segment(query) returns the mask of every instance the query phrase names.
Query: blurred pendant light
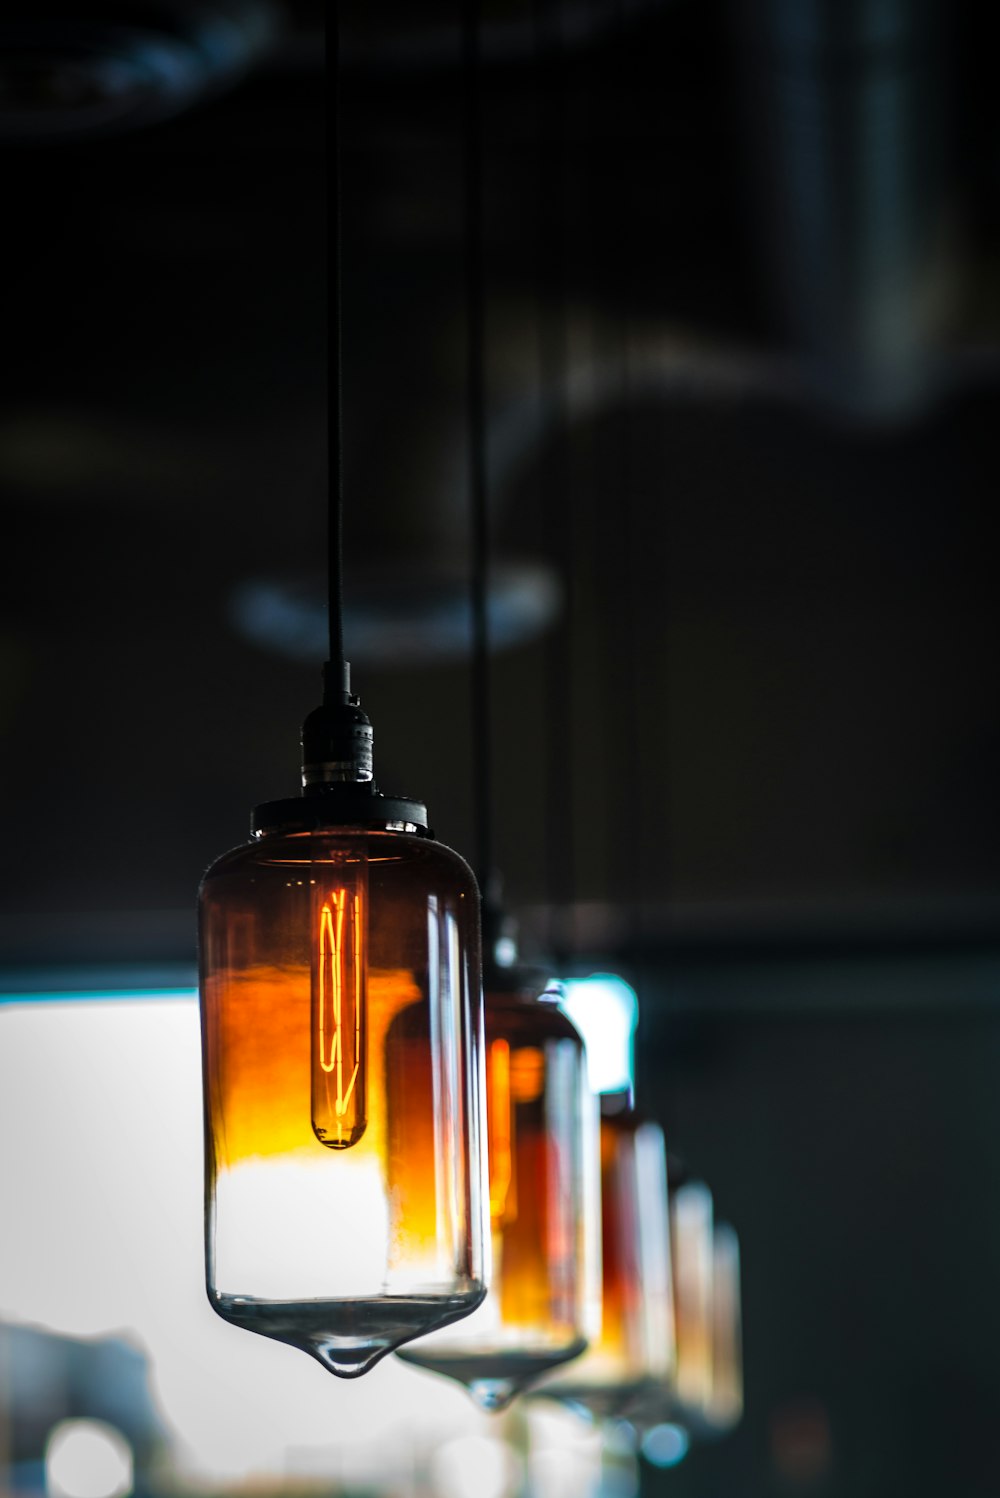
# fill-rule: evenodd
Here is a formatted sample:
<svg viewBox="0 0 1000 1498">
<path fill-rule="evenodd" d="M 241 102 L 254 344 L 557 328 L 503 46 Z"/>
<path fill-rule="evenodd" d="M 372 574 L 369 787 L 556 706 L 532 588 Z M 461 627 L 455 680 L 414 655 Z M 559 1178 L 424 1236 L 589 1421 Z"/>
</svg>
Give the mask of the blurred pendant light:
<svg viewBox="0 0 1000 1498">
<path fill-rule="evenodd" d="M 223 856 L 207 871 L 200 895 L 200 951 L 206 1147 L 206 1265 L 209 1300 L 225 1320 L 306 1350 L 339 1376 L 355 1377 L 401 1343 L 469 1314 L 484 1298 L 486 1188 L 480 1118 L 483 1054 L 478 890 L 470 870 L 458 855 L 434 841 L 422 803 L 380 794 L 373 778 L 371 725 L 352 694 L 341 634 L 341 508 L 339 144 L 334 140 L 334 380 L 330 547 L 330 658 L 324 670 L 324 702 L 304 721 L 302 797 L 264 804 L 253 812 L 251 842 Z"/>
<path fill-rule="evenodd" d="M 486 1065 L 493 1272 L 490 1293 L 480 1309 L 463 1322 L 408 1346 L 401 1355 L 405 1360 L 464 1382 L 481 1406 L 497 1411 L 546 1370 L 580 1354 L 600 1325 L 598 1118 L 588 1083 L 584 1045 L 571 1021 L 557 1009 L 561 994 L 544 972 L 521 965 L 507 924 L 492 901 L 484 909 Z M 480 11 L 476 0 L 464 6 L 466 110 L 466 221 L 469 337 L 467 382 L 471 504 L 473 652 L 472 689 L 479 875 L 485 890 L 492 885 L 492 822 L 489 601 L 489 514 L 486 466 L 482 131 L 478 48 Z"/>
<path fill-rule="evenodd" d="M 594 1099 L 588 1086 L 583 1042 L 569 1019 L 558 1008 L 560 993 L 541 972 L 516 963 L 506 967 L 488 961 L 485 976 L 486 1071 L 493 1270 L 489 1296 L 472 1317 L 409 1346 L 400 1353 L 405 1360 L 464 1382 L 481 1407 L 498 1410 L 554 1366 L 578 1357 L 599 1333 L 601 1320 L 598 1125 Z"/>
<path fill-rule="evenodd" d="M 673 1156 L 668 1160 L 669 1188 L 668 1194 L 672 1269 L 675 1359 L 667 1377 L 652 1382 L 629 1411 L 629 1418 L 640 1432 L 647 1432 L 667 1421 L 677 1425 L 692 1435 L 705 1433 L 713 1391 L 714 1345 L 714 1287 L 715 1275 L 712 1195 L 705 1183 L 690 1180 L 685 1163 Z"/>
<path fill-rule="evenodd" d="M 712 1392 L 707 1412 L 707 1421 L 713 1431 L 720 1433 L 730 1430 L 740 1422 L 743 1408 L 742 1324 L 739 1241 L 735 1230 L 723 1222 L 715 1227 L 713 1254 L 713 1369 Z"/>
<path fill-rule="evenodd" d="M 702 1181 L 683 1181 L 671 1192 L 670 1211 L 674 1279 L 677 1357 L 674 1391 L 681 1416 L 697 1426 L 706 1418 L 711 1404 L 713 1385 L 713 1340 L 714 1238 L 712 1193 Z"/>
<path fill-rule="evenodd" d="M 640 1432 L 648 1432 L 669 1423 L 694 1438 L 719 1436 L 739 1424 L 743 1409 L 743 1388 L 740 1259 L 738 1236 L 728 1224 L 713 1225 L 713 1198 L 704 1182 L 685 1180 L 683 1164 L 672 1160 L 670 1206 L 677 1358 L 673 1375 L 650 1388 L 629 1415 Z"/>
<path fill-rule="evenodd" d="M 587 1047 L 592 1088 L 601 1090 L 600 1155 L 601 1160 L 602 1322 L 600 1335 L 581 1359 L 547 1377 L 534 1392 L 540 1397 L 558 1400 L 596 1419 L 630 1417 L 651 1392 L 670 1383 L 674 1369 L 674 1335 L 666 1153 L 663 1133 L 658 1124 L 643 1120 L 634 1108 L 632 1048 L 638 1009 L 634 993 L 625 983 L 608 975 L 599 975 L 567 985 L 567 1007 L 583 1032 Z"/>
<path fill-rule="evenodd" d="M 606 1094 L 602 1099 L 601 1140 L 602 1256 L 603 1294 L 601 1335 L 581 1359 L 547 1378 L 536 1390 L 538 1396 L 561 1401 L 596 1418 L 628 1417 L 652 1388 L 671 1380 L 674 1352 L 665 1146 L 662 1130 L 654 1123 L 642 1120 L 632 1108 L 628 1094 Z"/>
</svg>

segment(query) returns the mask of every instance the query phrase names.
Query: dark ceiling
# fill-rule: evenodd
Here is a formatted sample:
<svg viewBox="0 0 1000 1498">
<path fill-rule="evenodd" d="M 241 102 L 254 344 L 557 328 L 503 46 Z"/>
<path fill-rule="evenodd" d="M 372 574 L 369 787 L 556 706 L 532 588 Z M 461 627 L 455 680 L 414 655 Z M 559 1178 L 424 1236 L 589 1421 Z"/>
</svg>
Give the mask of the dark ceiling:
<svg viewBox="0 0 1000 1498">
<path fill-rule="evenodd" d="M 996 912 L 996 587 L 982 532 L 994 497 L 995 298 L 987 270 L 996 247 L 996 123 L 977 61 L 983 23 L 971 9 L 871 7 L 760 6 L 567 4 L 486 6 L 484 81 L 491 485 L 498 559 L 509 569 L 534 564 L 495 670 L 498 860 L 514 906 L 583 903 L 572 941 L 616 943 L 643 902 L 648 935 L 897 922 L 978 928 Z M 123 948 L 190 952 L 190 899 L 203 865 L 244 835 L 249 807 L 294 785 L 298 723 L 317 695 L 324 518 L 326 305 L 325 81 L 319 7 L 287 7 L 272 35 L 259 5 L 228 4 L 247 41 L 160 123 L 90 126 L 59 65 L 60 8 L 33 7 L 52 51 L 45 87 L 3 89 L 6 261 L 0 457 L 7 535 L 1 663 L 10 961 Z M 461 68 L 456 7 L 343 7 L 348 647 L 376 729 L 381 782 L 426 796 L 439 834 L 467 851 L 471 835 L 467 682 L 459 614 L 466 550 Z M 131 6 L 133 23 L 189 31 L 213 6 Z M 561 577 L 562 621 L 543 628 Z M 17 58 L 17 23 L 5 22 L 6 56 Z"/>
</svg>

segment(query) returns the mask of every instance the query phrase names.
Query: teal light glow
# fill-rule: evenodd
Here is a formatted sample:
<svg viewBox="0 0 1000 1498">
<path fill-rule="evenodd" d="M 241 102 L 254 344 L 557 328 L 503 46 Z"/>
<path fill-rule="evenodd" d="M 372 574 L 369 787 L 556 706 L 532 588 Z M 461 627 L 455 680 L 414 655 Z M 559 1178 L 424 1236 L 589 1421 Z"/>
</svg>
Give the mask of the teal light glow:
<svg viewBox="0 0 1000 1498">
<path fill-rule="evenodd" d="M 179 988 L 168 988 L 88 990 L 71 990 L 0 992 L 0 1005 L 23 1005 L 43 1003 L 87 1002 L 98 1003 L 117 1001 L 166 1000 L 179 1000 L 190 1001 L 198 998 L 197 988 L 192 987 Z"/>
<path fill-rule="evenodd" d="M 687 1431 L 681 1426 L 671 1423 L 663 1423 L 650 1428 L 644 1436 L 641 1445 L 641 1451 L 644 1458 L 652 1465 L 659 1468 L 669 1468 L 678 1465 L 687 1454 L 690 1443 Z"/>
<path fill-rule="evenodd" d="M 583 1037 L 587 1052 L 589 1080 L 592 1090 L 599 1093 L 617 1092 L 632 1087 L 634 1082 L 633 1039 L 638 1016 L 638 1001 L 634 990 L 619 976 L 608 974 L 595 974 L 583 979 L 565 981 L 564 986 L 565 996 L 562 1006 Z"/>
</svg>

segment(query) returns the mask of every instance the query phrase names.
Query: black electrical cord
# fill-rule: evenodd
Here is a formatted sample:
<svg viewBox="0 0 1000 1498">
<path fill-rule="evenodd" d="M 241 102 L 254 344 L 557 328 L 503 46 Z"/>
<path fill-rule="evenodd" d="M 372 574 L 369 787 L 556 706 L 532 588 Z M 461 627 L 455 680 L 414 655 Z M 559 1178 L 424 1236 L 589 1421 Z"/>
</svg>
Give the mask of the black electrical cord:
<svg viewBox="0 0 1000 1498">
<path fill-rule="evenodd" d="M 638 554 L 636 477 L 633 460 L 633 400 L 631 354 L 631 317 L 627 290 L 617 291 L 618 315 L 609 337 L 607 368 L 617 368 L 617 407 L 608 483 L 615 483 L 618 499 L 614 522 L 606 542 L 609 561 L 605 583 L 609 672 L 613 672 L 624 731 L 607 742 L 607 781 L 618 793 L 608 795 L 609 821 L 607 843 L 623 913 L 619 945 L 637 974 L 643 938 L 642 899 L 649 888 L 647 819 L 634 817 L 635 805 L 645 805 L 643 696 L 642 681 L 644 637 L 639 623 L 643 597 L 636 583 L 635 570 Z M 622 226 L 636 223 L 632 163 L 639 135 L 635 115 L 635 43 L 624 0 L 610 0 L 607 31 L 609 39 L 601 94 L 593 112 L 598 120 L 615 119 L 615 130 L 606 139 L 605 150 L 613 153 L 613 166 L 606 156 L 590 193 L 595 243 L 600 226 L 609 216 Z M 602 305 L 615 305 L 607 290 L 619 280 L 620 250 L 617 240 L 610 247 L 605 238 L 605 259 L 602 269 Z"/>
<path fill-rule="evenodd" d="M 305 794 L 339 794 L 343 802 L 344 787 L 366 786 L 370 793 L 375 793 L 371 723 L 351 692 L 349 665 L 344 656 L 343 631 L 342 544 L 343 517 L 342 314 L 341 277 L 342 248 L 341 165 L 342 76 L 339 61 L 339 17 L 334 4 L 327 57 L 333 84 L 333 104 L 330 113 L 330 152 L 328 202 L 330 226 L 329 392 L 328 573 L 329 657 L 323 669 L 323 704 L 307 715 L 302 730 L 302 781 Z"/>
<path fill-rule="evenodd" d="M 333 85 L 333 99 L 329 122 L 330 296 L 329 331 L 329 488 L 328 525 L 328 606 L 329 658 L 324 674 L 326 703 L 344 702 L 349 691 L 349 668 L 344 658 L 342 557 L 343 547 L 343 442 L 341 244 L 341 84 L 338 5 L 334 2 L 328 32 L 327 64 Z"/>
<path fill-rule="evenodd" d="M 569 363 L 566 263 L 567 247 L 565 145 L 566 83 L 559 0 L 534 0 L 538 210 L 539 354 L 540 380 L 549 436 L 544 504 L 549 557 L 560 578 L 564 602 L 563 617 L 551 634 L 546 655 L 546 780 L 545 879 L 550 915 L 546 942 L 553 957 L 563 964 L 572 952 L 576 864 L 574 718 L 574 671 L 575 565 L 570 444 Z"/>
<path fill-rule="evenodd" d="M 472 631 L 471 691 L 476 871 L 484 902 L 489 898 L 493 881 L 491 672 L 488 607 L 490 574 L 490 539 L 486 439 L 484 185 L 484 146 L 480 0 L 464 0 L 462 11 L 463 109 L 466 306 L 466 390 L 470 539 L 470 596 Z"/>
</svg>

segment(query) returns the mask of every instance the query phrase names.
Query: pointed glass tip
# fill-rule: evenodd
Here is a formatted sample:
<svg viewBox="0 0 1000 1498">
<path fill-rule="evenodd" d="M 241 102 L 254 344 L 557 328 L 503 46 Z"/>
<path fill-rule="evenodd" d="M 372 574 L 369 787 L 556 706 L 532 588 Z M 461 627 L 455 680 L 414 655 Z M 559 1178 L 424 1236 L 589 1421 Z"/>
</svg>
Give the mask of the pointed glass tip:
<svg viewBox="0 0 1000 1498">
<path fill-rule="evenodd" d="M 486 1291 L 478 1283 L 468 1296 L 379 1299 L 352 1301 L 255 1302 L 245 1297 L 221 1296 L 211 1301 L 216 1311 L 232 1324 L 285 1343 L 306 1352 L 337 1377 L 348 1379 L 360 1377 L 407 1341 L 434 1331 L 474 1309 L 482 1300 Z"/>
<path fill-rule="evenodd" d="M 518 1393 L 518 1386 L 514 1381 L 507 1379 L 478 1379 L 469 1384 L 470 1394 L 480 1408 L 491 1413 L 498 1413 L 508 1408 Z"/>
<path fill-rule="evenodd" d="M 394 1349 L 391 1343 L 374 1345 L 346 1346 L 332 1346 L 328 1344 L 309 1345 L 307 1349 L 327 1370 L 339 1377 L 347 1379 L 357 1378 L 368 1372 L 384 1357 Z"/>
</svg>

